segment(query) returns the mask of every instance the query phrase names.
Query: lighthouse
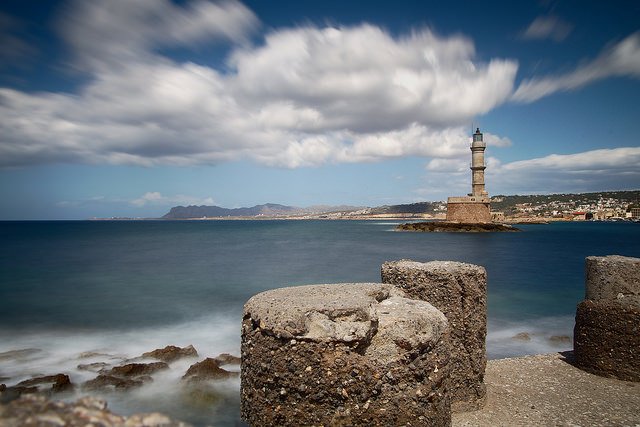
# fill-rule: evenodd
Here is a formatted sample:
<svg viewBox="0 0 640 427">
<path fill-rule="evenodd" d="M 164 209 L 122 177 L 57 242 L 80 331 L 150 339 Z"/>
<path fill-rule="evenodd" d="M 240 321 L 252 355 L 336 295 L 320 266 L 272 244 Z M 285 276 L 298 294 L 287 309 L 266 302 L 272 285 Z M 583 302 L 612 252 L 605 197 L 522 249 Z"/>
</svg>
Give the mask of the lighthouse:
<svg viewBox="0 0 640 427">
<path fill-rule="evenodd" d="M 486 168 L 484 158 L 484 153 L 486 148 L 486 144 L 483 140 L 483 136 L 478 127 L 472 136 L 471 149 L 472 159 L 471 157 L 472 187 L 471 192 L 468 196 L 458 197 L 449 197 L 447 203 L 447 213 L 446 218 L 448 222 L 465 223 L 487 223 L 491 222 L 491 215 L 489 195 L 485 188 L 484 172 Z"/>
<path fill-rule="evenodd" d="M 486 148 L 486 144 L 483 140 L 483 136 L 478 127 L 474 133 L 471 146 L 472 158 L 471 168 L 472 172 L 472 191 L 471 196 L 480 197 L 488 197 L 488 193 L 485 189 L 484 172 L 486 168 L 484 161 L 484 152 Z"/>
</svg>

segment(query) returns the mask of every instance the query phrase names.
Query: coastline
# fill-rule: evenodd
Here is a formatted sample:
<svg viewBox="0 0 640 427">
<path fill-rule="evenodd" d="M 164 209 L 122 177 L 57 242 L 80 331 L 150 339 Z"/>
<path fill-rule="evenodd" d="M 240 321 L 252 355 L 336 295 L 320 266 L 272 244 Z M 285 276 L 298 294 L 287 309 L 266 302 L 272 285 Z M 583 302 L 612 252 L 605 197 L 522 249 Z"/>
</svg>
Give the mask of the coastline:
<svg viewBox="0 0 640 427">
<path fill-rule="evenodd" d="M 597 376 L 581 370 L 572 365 L 572 351 L 493 360 L 487 362 L 485 381 L 487 385 L 486 405 L 478 411 L 452 413 L 452 427 L 468 427 L 482 425 L 502 426 L 547 425 L 637 425 L 640 421 L 640 383 L 636 383 Z M 46 401 L 41 397 L 37 401 L 29 398 L 13 404 L 30 408 L 28 412 L 10 409 L 8 405 L 0 405 L 0 419 L 9 426 L 20 426 L 24 420 L 19 415 L 31 417 L 45 416 L 56 417 L 55 411 L 59 410 L 61 415 L 69 416 L 68 405 L 35 403 Z M 124 419 L 108 410 L 106 405 L 95 405 L 91 408 L 94 417 L 101 420 L 107 426 L 116 425 Z M 131 421 L 142 421 L 152 418 L 174 425 L 189 425 L 157 413 L 144 416 L 130 415 Z M 98 402 L 94 400 L 85 400 L 81 402 Z M 136 423 L 131 425 L 143 425 L 144 422 Z M 77 413 L 83 414 L 86 410 Z"/>
</svg>

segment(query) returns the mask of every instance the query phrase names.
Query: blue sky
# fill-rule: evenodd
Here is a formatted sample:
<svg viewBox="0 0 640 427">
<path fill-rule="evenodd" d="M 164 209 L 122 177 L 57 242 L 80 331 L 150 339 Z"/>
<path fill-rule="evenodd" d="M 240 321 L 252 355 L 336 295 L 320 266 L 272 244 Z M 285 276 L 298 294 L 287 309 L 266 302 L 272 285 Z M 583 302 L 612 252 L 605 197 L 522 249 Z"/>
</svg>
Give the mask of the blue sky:
<svg viewBox="0 0 640 427">
<path fill-rule="evenodd" d="M 470 190 L 469 141 L 472 126 L 480 126 L 487 142 L 487 190 L 494 195 L 640 189 L 640 106 L 640 4 L 636 1 L 445 2 L 427 1 L 193 1 L 147 0 L 44 1 L 4 0 L 0 7 L 0 219 L 77 219 L 114 216 L 159 217 L 174 205 L 201 204 L 237 207 L 271 202 L 299 206 L 323 204 L 371 206 L 446 199 L 447 195 L 464 195 Z"/>
</svg>

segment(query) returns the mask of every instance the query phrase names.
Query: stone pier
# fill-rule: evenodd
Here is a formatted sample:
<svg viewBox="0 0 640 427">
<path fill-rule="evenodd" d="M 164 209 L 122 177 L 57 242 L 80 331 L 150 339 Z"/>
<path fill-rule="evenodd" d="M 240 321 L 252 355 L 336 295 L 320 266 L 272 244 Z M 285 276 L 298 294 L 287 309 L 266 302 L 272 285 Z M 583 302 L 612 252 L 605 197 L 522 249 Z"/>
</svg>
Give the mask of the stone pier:
<svg viewBox="0 0 640 427">
<path fill-rule="evenodd" d="M 591 256 L 586 258 L 585 299 L 577 307 L 574 334 L 574 350 L 577 366 L 593 374 L 630 381 L 640 382 L 640 258 L 614 256 L 601 257 Z"/>
<path fill-rule="evenodd" d="M 452 401 L 452 408 L 454 412 L 475 410 L 483 406 L 486 393 L 484 378 L 486 363 L 486 309 L 487 277 L 485 268 L 475 265 L 450 261 L 435 261 L 424 263 L 407 260 L 384 262 L 381 269 L 382 282 L 394 285 L 404 291 L 408 297 L 428 302 L 444 313 L 450 325 L 452 347 L 450 389 Z"/>
<path fill-rule="evenodd" d="M 446 426 L 451 424 L 450 400 L 446 388 L 450 371 L 449 324 L 442 313 L 427 302 L 409 299 L 392 285 L 374 284 L 341 284 L 337 285 L 315 285 L 276 289 L 253 296 L 245 305 L 242 332 L 241 415 L 251 426 L 334 425 L 365 426 L 377 425 Z"/>
</svg>

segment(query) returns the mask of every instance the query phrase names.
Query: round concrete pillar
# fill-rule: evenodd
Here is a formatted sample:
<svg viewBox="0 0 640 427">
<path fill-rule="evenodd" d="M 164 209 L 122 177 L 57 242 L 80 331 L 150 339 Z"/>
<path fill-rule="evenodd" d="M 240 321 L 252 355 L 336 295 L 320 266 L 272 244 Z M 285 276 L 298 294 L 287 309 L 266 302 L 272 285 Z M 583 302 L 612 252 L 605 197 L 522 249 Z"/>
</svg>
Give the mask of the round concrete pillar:
<svg viewBox="0 0 640 427">
<path fill-rule="evenodd" d="M 428 302 L 444 313 L 449 322 L 452 347 L 451 368 L 451 387 L 452 408 L 453 412 L 474 410 L 484 406 L 486 391 L 484 380 L 486 361 L 486 307 L 487 277 L 485 268 L 476 265 L 449 261 L 435 261 L 424 263 L 407 260 L 384 262 L 381 269 L 382 282 L 394 285 L 404 291 L 408 297 Z"/>
<path fill-rule="evenodd" d="M 345 425 L 356 426 L 387 425 L 450 425 L 451 415 L 447 384 L 449 353 L 448 324 L 445 315 L 426 302 L 408 299 L 392 286 L 379 284 L 341 284 L 337 285 L 315 285 L 276 289 L 256 295 L 245 304 L 242 328 L 241 411 L 243 419 L 253 426 Z"/>
<path fill-rule="evenodd" d="M 585 300 L 580 303 L 577 308 L 574 332 L 574 353 L 577 366 L 586 371 L 602 376 L 613 377 L 629 381 L 640 382 L 640 259 L 620 256 L 610 256 L 600 257 L 592 256 L 586 258 Z"/>
</svg>

